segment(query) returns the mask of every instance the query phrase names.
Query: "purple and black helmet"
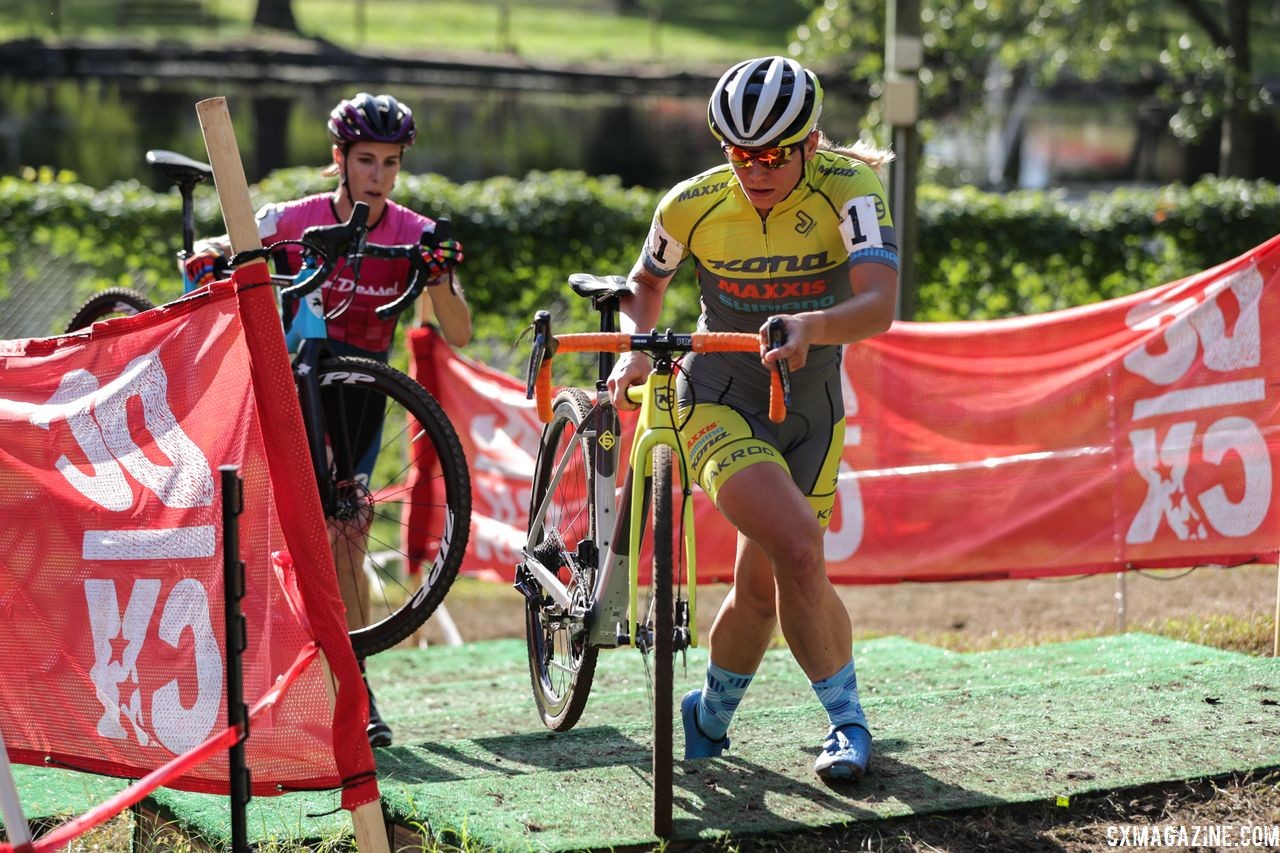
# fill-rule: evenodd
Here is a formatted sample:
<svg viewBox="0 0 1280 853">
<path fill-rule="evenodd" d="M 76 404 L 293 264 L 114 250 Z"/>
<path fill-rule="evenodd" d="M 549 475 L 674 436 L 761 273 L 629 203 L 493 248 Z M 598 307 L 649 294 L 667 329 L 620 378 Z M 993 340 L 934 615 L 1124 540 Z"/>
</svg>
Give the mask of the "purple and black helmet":
<svg viewBox="0 0 1280 853">
<path fill-rule="evenodd" d="M 328 132 L 335 145 L 349 145 L 356 142 L 378 142 L 398 144 L 407 147 L 412 145 L 416 136 L 416 129 L 412 111 L 391 95 L 385 94 L 375 96 L 362 91 L 353 98 L 342 100 L 331 112 L 327 125 Z"/>
</svg>

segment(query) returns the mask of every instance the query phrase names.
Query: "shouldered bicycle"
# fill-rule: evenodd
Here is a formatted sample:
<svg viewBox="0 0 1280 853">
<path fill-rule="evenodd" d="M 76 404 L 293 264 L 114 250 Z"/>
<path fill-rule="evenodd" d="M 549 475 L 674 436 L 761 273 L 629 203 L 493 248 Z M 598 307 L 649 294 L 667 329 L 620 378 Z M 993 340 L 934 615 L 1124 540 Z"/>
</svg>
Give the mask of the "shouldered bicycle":
<svg viewBox="0 0 1280 853">
<path fill-rule="evenodd" d="M 425 286 L 427 270 L 418 245 L 391 246 L 367 243 L 367 205 L 357 204 L 348 222 L 309 229 L 302 238 L 302 264 L 296 276 L 272 275 L 273 282 L 283 288 L 284 320 L 293 355 L 294 374 L 316 480 L 331 535 L 337 539 L 334 550 L 338 571 L 349 575 L 339 586 L 363 591 L 366 577 L 375 592 L 347 606 L 361 616 L 348 630 L 357 656 L 364 657 L 390 647 L 412 634 L 438 607 L 457 575 L 469 536 L 471 500 L 468 468 L 458 435 L 438 402 L 418 382 L 380 361 L 329 352 L 326 321 L 345 306 L 325 314 L 320 288 L 341 259 L 351 267 L 357 280 L 362 257 L 405 258 L 411 269 L 411 283 L 399 297 L 376 311 L 385 320 L 409 308 Z M 211 173 L 210 166 L 172 152 L 150 151 L 146 159 L 178 186 L 183 198 L 183 248 L 177 256 L 183 261 L 195 242 L 191 192 Z M 112 317 L 135 314 L 154 307 L 141 293 L 119 288 L 97 293 L 77 313 L 68 331 L 75 331 Z M 408 567 L 411 542 L 429 558 L 417 585 L 396 567 Z M 232 259 L 234 264 L 269 256 L 281 243 Z M 422 235 L 424 246 L 443 238 L 447 220 L 441 219 L 435 232 Z M 412 489 L 407 481 L 411 474 L 430 478 Z M 184 293 L 194 286 L 184 277 Z"/>
<path fill-rule="evenodd" d="M 471 504 L 469 472 L 459 437 L 438 401 L 417 382 L 378 359 L 330 353 L 328 345 L 327 319 L 321 288 L 340 258 L 347 262 L 357 281 L 362 258 L 406 259 L 411 271 L 407 289 L 391 302 L 376 309 L 379 318 L 388 319 L 410 308 L 430 277 L 420 245 L 382 245 L 367 242 L 368 205 L 357 203 L 348 222 L 306 229 L 299 241 L 282 241 L 232 257 L 232 265 L 269 257 L 288 242 L 302 246 L 302 266 L 281 293 L 286 334 L 293 351 L 293 371 L 322 505 L 334 543 L 336 570 L 352 574 L 346 588 L 361 589 L 363 576 L 377 589 L 379 601 L 350 602 L 360 614 L 359 624 L 348 628 L 358 658 L 389 648 L 412 634 L 436 609 L 456 577 L 468 542 Z M 416 588 L 395 566 L 409 567 L 409 543 L 425 543 L 429 561 Z M 424 246 L 446 236 L 447 219 L 422 237 Z M 428 483 L 412 487 L 409 478 L 426 473 Z"/>
<path fill-rule="evenodd" d="M 571 275 L 571 289 L 590 300 L 600 315 L 600 332 L 553 336 L 549 312 L 536 314 L 525 394 L 536 400 L 543 431 L 533 476 L 527 537 L 514 586 L 525 596 L 527 646 L 533 695 L 542 721 L 552 730 L 567 731 L 579 720 L 588 698 L 600 648 L 634 645 L 652 659 L 654 833 L 663 838 L 670 834 L 672 801 L 673 662 L 675 653 L 696 645 L 696 551 L 689 461 L 680 435 L 675 379 L 680 358 L 690 352 L 759 352 L 761 339 L 755 333 L 629 334 L 617 331 L 618 299 L 630 290 L 622 276 Z M 628 397 L 640 406 L 622 493 L 615 490 L 622 456 L 620 420 L 605 386 L 617 352 L 644 351 L 654 364 L 645 384 L 628 389 Z M 551 366 L 554 355 L 568 352 L 599 352 L 595 400 L 580 388 L 567 388 L 552 397 Z M 769 415 L 776 423 L 784 418 L 790 378 L 784 366 L 773 375 Z M 639 554 L 648 518 L 653 562 L 646 602 L 640 603 Z M 781 323 L 770 326 L 771 346 L 781 344 Z M 679 510 L 674 509 L 674 474 L 681 485 Z"/>
</svg>

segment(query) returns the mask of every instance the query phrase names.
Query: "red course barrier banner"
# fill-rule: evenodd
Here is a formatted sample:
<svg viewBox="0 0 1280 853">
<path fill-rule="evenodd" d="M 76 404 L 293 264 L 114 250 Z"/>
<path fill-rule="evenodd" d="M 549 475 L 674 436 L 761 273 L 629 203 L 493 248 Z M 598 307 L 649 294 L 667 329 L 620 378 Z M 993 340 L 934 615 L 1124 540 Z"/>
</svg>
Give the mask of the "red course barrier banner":
<svg viewBox="0 0 1280 853">
<path fill-rule="evenodd" d="M 1271 341 L 1280 340 L 1279 236 L 1245 255 L 1203 273 L 1116 300 L 1036 316 L 988 322 L 898 323 L 885 334 L 846 349 L 843 366 L 847 432 L 837 500 L 825 544 L 830 576 L 841 584 L 1032 577 L 1276 559 L 1280 528 L 1275 483 L 1280 397 L 1280 358 Z M 511 579 L 527 521 L 528 491 L 541 427 L 519 381 L 458 356 L 430 330 L 413 330 L 409 340 L 420 374 L 436 376 L 432 387 L 462 435 L 472 471 L 474 509 L 466 571 Z M 700 492 L 696 490 L 699 580 L 731 580 L 734 533 Z"/>
<path fill-rule="evenodd" d="M 310 664 L 280 700 L 254 721 L 245 747 L 255 796 L 296 788 L 342 788 L 347 809 L 378 797 L 372 759 L 363 730 L 364 697 L 345 629 L 325 531 L 301 433 L 301 422 L 271 289 L 245 280 L 240 291 L 228 281 L 174 305 L 96 326 L 88 335 L 0 343 L 0 624 L 0 728 L 15 762 L 60 765 L 109 775 L 143 776 L 227 726 L 221 501 L 217 467 L 236 464 L 244 481 L 244 513 L 239 517 L 241 558 L 246 562 L 244 698 L 252 706 L 318 641 L 340 685 L 335 713 L 324 667 Z M 221 753 L 170 784 L 193 791 L 227 792 L 227 755 Z M 289 442 L 301 447 L 303 466 L 289 459 Z"/>
</svg>

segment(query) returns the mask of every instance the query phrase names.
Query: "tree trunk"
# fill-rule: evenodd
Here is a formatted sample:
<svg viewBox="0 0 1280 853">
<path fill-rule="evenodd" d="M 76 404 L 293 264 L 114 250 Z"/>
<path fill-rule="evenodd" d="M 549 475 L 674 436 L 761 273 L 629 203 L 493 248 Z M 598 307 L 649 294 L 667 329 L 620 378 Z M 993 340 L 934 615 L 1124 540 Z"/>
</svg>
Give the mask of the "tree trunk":
<svg viewBox="0 0 1280 853">
<path fill-rule="evenodd" d="M 299 31 L 292 7 L 292 0 L 258 0 L 253 21 L 254 25 L 295 33 Z"/>
<path fill-rule="evenodd" d="M 1227 30 L 1230 46 L 1225 72 L 1221 141 L 1219 156 L 1219 176 L 1253 178 L 1256 174 L 1256 120 L 1248 108 L 1253 80 L 1249 39 L 1249 14 L 1250 0 L 1226 0 L 1225 6 Z"/>
</svg>

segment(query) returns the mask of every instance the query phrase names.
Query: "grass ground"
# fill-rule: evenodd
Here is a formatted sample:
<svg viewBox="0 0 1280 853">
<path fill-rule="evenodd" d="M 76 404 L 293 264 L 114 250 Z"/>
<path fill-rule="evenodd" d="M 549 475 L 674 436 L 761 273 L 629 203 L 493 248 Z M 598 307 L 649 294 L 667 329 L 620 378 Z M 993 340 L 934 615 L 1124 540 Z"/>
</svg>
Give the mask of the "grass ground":
<svg viewBox="0 0 1280 853">
<path fill-rule="evenodd" d="M 491 0 L 482 3 L 465 0 L 356 0 L 293 0 L 293 9 L 301 34 L 353 50 L 368 49 L 390 52 L 496 52 L 555 61 L 607 60 L 668 61 L 678 64 L 719 66 L 747 55 L 784 51 L 792 30 L 805 18 L 807 4 L 789 0 L 754 3 L 746 15 L 741 5 L 725 0 L 704 0 L 698 3 L 656 2 L 618 3 L 602 0 Z M 117 0 L 61 0 L 50 5 L 42 0 L 2 0 L 0 8 L 11 12 L 0 17 L 0 39 L 28 37 L 117 38 L 123 35 L 146 41 L 179 38 L 193 42 L 211 39 L 233 42 L 253 32 L 252 19 L 257 0 L 203 0 L 206 17 L 201 21 L 152 23 L 134 20 L 123 27 Z M 638 7 L 633 11 L 618 11 L 624 4 Z"/>
<path fill-rule="evenodd" d="M 860 639 L 894 634 L 959 651 L 979 651 L 1070 640 L 1133 629 L 1251 655 L 1272 654 L 1277 577 L 1276 566 L 1250 566 L 1231 569 L 1129 573 L 1060 580 L 1014 581 L 839 588 Z M 1073 800 L 1067 809 L 1051 804 L 987 809 L 938 816 L 888 821 L 871 829 L 862 828 L 754 842 L 729 849 L 794 853 L 861 850 L 901 853 L 1053 850 L 1073 852 L 1108 849 L 1108 833 L 1130 825 L 1187 826 L 1280 825 L 1280 773 L 1273 772 L 1154 786 Z M 446 605 L 466 640 L 522 635 L 519 595 L 489 583 L 463 578 L 451 593 Z M 700 624 L 707 627 L 726 588 L 699 590 Z M 441 642 L 437 627 L 428 628 L 427 642 Z M 1123 588 L 1124 617 L 1117 608 L 1117 593 Z"/>
<path fill-rule="evenodd" d="M 1124 617 L 1122 626 L 1115 599 L 1121 583 L 1115 574 L 1068 580 L 1013 581 L 839 588 L 860 638 L 894 634 L 964 652 L 1047 643 L 1107 634 L 1124 627 L 1252 655 L 1269 655 L 1272 648 L 1277 575 L 1275 566 L 1250 566 L 1227 570 L 1131 573 L 1123 576 Z M 1280 771 L 1144 787 L 1073 799 L 1067 808 L 1050 803 L 986 809 L 882 822 L 874 826 L 704 846 L 697 849 L 778 853 L 824 853 L 854 849 L 900 853 L 1054 850 L 1070 853 L 1105 849 L 1122 826 L 1157 826 L 1170 828 L 1268 826 L 1280 825 Z M 451 591 L 446 605 L 464 640 L 523 636 L 520 596 L 505 585 L 463 578 Z M 134 827 L 124 817 L 82 840 L 81 851 L 129 850 Z M 700 621 L 705 627 L 726 590 L 714 585 L 700 591 Z M 160 849 L 194 852 L 191 840 L 173 835 Z M 427 644 L 444 642 L 436 619 L 424 634 Z M 432 846 L 425 853 L 482 850 L 466 843 L 460 847 Z M 283 845 L 260 853 L 295 853 Z"/>
</svg>

